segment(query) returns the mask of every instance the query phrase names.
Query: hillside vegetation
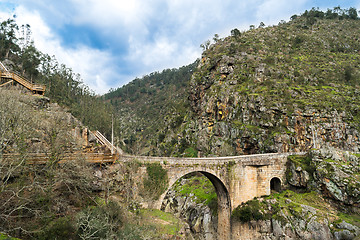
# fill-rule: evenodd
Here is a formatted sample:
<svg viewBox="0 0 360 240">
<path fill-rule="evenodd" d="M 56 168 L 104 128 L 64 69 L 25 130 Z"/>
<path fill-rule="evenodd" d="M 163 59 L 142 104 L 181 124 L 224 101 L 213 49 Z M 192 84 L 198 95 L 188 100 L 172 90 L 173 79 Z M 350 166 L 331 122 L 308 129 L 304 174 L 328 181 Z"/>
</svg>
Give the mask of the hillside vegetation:
<svg viewBox="0 0 360 240">
<path fill-rule="evenodd" d="M 196 72 L 192 76 L 189 89 L 188 102 L 191 106 L 179 121 L 181 125 L 168 128 L 166 132 L 161 132 L 153 138 L 157 145 L 157 155 L 186 155 L 190 153 L 194 156 L 216 155 L 220 156 L 270 152 L 303 151 L 324 146 L 331 146 L 359 152 L 360 109 L 359 70 L 360 61 L 359 20 L 353 10 L 330 10 L 326 13 L 313 9 L 299 16 L 294 15 L 290 22 L 281 22 L 276 26 L 252 28 L 244 32 L 234 29 L 229 37 L 218 39 L 212 44 L 206 46 Z"/>
<path fill-rule="evenodd" d="M 192 75 L 196 68 L 198 61 L 178 69 L 167 69 L 160 72 L 155 72 L 145 76 L 140 79 L 136 79 L 121 88 L 111 90 L 103 96 L 107 102 L 110 102 L 114 109 L 116 118 L 118 123 L 115 127 L 116 135 L 120 137 L 116 141 L 126 150 L 130 153 L 137 154 L 157 154 L 153 148 L 161 147 L 156 144 L 163 141 L 168 128 L 176 128 L 181 124 L 185 115 L 189 108 L 189 104 L 187 100 L 189 82 Z"/>
<path fill-rule="evenodd" d="M 134 198 L 135 169 L 141 167 L 136 163 L 121 163 L 109 165 L 92 164 L 84 161 L 83 157 L 77 154 L 84 151 L 89 152 L 92 148 L 85 143 L 79 132 L 85 127 L 62 107 L 55 103 L 50 103 L 48 98 L 41 96 L 23 94 L 16 90 L 8 90 L 0 89 L 0 223 L 0 239 L 11 239 L 7 235 L 15 236 L 21 239 L 160 239 L 170 239 L 175 236 L 185 236 L 185 225 L 180 219 L 158 210 L 140 210 L 139 205 Z M 149 165 L 147 172 L 151 172 L 152 177 L 146 181 L 149 193 L 146 197 L 156 197 L 157 188 L 162 182 L 164 174 L 160 175 L 162 169 Z M 45 154 L 48 160 L 45 164 L 31 164 L 34 153 Z M 61 163 L 65 156 L 69 153 L 73 155 L 72 159 Z M 99 144 L 92 143 L 98 149 L 104 151 Z M 11 159 L 5 157 L 9 154 L 13 154 Z M 146 190 L 139 190 L 145 194 Z"/>
</svg>

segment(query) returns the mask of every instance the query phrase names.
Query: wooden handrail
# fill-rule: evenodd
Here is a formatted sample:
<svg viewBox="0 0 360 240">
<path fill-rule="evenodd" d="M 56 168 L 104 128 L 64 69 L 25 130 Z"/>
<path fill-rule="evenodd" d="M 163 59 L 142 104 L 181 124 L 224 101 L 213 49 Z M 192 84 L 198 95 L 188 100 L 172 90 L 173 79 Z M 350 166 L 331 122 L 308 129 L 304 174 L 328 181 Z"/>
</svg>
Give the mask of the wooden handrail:
<svg viewBox="0 0 360 240">
<path fill-rule="evenodd" d="M 22 85 L 30 90 L 33 90 L 32 85 L 31 83 L 27 81 L 23 78 L 12 72 L 11 71 L 12 78 L 16 81 L 20 83 Z"/>
<path fill-rule="evenodd" d="M 0 67 L 4 69 L 6 71 L 8 71 L 6 67 L 4 66 L 2 62 L 0 62 Z"/>
<path fill-rule="evenodd" d="M 20 84 L 31 91 L 41 92 L 45 92 L 46 87 L 44 85 L 34 84 L 30 83 L 27 79 L 21 76 L 16 73 L 11 71 L 7 71 L 3 72 L 0 71 L 2 79 L 3 78 L 5 78 L 12 79 Z"/>
<path fill-rule="evenodd" d="M 64 163 L 64 162 L 80 160 L 82 159 L 90 163 L 112 163 L 116 160 L 116 156 L 111 154 L 97 153 L 67 153 L 60 157 L 60 159 L 59 163 Z M 26 158 L 26 163 L 31 164 L 45 164 L 49 162 L 50 158 L 49 154 L 43 153 L 35 153 L 33 154 L 31 153 L 26 155 L 25 160 Z M 0 160 L 5 160 L 5 162 L 9 162 L 9 161 L 13 162 L 17 160 L 22 155 L 18 154 L 5 154 L 1 155 Z"/>
<path fill-rule="evenodd" d="M 11 80 L 7 82 L 0 85 L 0 87 L 5 86 L 13 82 L 13 80 Z"/>
<path fill-rule="evenodd" d="M 107 140 L 106 137 L 103 136 L 100 132 L 96 130 L 97 131 L 92 132 L 97 139 L 109 149 L 113 152 L 115 152 L 118 150 L 110 143 L 111 142 Z"/>
</svg>

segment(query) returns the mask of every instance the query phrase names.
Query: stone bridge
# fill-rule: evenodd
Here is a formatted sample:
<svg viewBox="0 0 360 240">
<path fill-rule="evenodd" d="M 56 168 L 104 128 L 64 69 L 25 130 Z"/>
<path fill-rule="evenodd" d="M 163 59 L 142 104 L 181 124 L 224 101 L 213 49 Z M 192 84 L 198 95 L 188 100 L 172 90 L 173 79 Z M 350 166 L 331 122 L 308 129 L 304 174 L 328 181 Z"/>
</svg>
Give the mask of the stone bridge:
<svg viewBox="0 0 360 240">
<path fill-rule="evenodd" d="M 137 160 L 142 163 L 159 163 L 163 168 L 167 170 L 168 184 L 167 190 L 162 194 L 158 200 L 149 202 L 147 207 L 152 208 L 160 209 L 163 200 L 167 192 L 177 180 L 186 175 L 193 172 L 199 172 L 206 176 L 212 183 L 215 187 L 218 198 L 218 240 L 231 239 L 231 227 L 230 218 L 232 210 L 242 203 L 254 198 L 267 195 L 270 195 L 272 189 L 279 190 L 285 182 L 285 175 L 287 159 L 288 155 L 301 155 L 305 153 L 272 153 L 270 154 L 264 154 L 224 157 L 198 158 L 180 158 L 158 157 L 134 156 L 128 156 L 120 155 L 119 160 L 124 162 Z M 146 167 L 143 167 L 142 176 L 146 176 Z"/>
</svg>

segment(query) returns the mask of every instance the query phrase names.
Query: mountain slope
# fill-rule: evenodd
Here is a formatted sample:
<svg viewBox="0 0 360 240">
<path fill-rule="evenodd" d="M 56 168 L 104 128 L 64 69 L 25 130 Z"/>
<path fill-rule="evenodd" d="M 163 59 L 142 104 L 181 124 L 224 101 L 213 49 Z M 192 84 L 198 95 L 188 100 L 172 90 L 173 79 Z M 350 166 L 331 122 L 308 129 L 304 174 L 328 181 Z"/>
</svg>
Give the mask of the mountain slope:
<svg viewBox="0 0 360 240">
<path fill-rule="evenodd" d="M 187 110 L 190 107 L 187 100 L 189 82 L 198 62 L 197 61 L 189 65 L 176 69 L 167 69 L 160 72 L 152 73 L 140 79 L 136 79 L 124 86 L 115 90 L 112 90 L 104 96 L 105 100 L 111 103 L 115 110 L 117 122 L 115 129 L 116 135 L 121 136 L 117 140 L 128 152 L 139 154 L 153 154 L 154 150 L 153 148 L 157 148 L 157 142 L 165 136 L 168 127 L 176 127 L 180 125 Z"/>
<path fill-rule="evenodd" d="M 282 21 L 276 26 L 253 28 L 243 33 L 236 29 L 230 31 L 232 35 L 207 46 L 188 86 L 178 86 L 171 88 L 157 88 L 146 82 L 153 77 L 160 79 L 164 76 L 155 73 L 121 88 L 123 95 L 114 104 L 119 110 L 118 117 L 122 123 L 118 131 L 133 153 L 172 156 L 232 155 L 269 152 L 294 151 L 305 151 L 314 147 L 331 146 L 358 151 L 360 123 L 359 98 L 360 32 L 356 9 L 351 8 L 347 10 L 336 9 L 325 12 L 313 9 L 299 16 L 294 15 L 289 23 Z M 159 94 L 164 94 L 168 97 L 158 101 Z M 171 93 L 179 93 L 176 98 Z M 178 78 L 176 73 L 173 78 Z M 109 93 L 106 98 L 111 98 Z"/>
<path fill-rule="evenodd" d="M 281 23 L 277 26 L 254 29 L 243 33 L 233 30 L 233 35 L 217 42 L 204 51 L 198 71 L 192 76 L 190 100 L 193 112 L 192 120 L 182 125 L 177 131 L 181 138 L 188 140 L 188 145 L 194 147 L 203 155 L 231 155 L 268 152 L 295 151 L 306 151 L 313 147 L 332 146 L 350 150 L 359 151 L 360 108 L 360 75 L 359 68 L 360 62 L 359 19 L 328 19 L 324 17 L 317 17 L 315 9 L 299 17 L 295 17 L 288 23 Z"/>
</svg>

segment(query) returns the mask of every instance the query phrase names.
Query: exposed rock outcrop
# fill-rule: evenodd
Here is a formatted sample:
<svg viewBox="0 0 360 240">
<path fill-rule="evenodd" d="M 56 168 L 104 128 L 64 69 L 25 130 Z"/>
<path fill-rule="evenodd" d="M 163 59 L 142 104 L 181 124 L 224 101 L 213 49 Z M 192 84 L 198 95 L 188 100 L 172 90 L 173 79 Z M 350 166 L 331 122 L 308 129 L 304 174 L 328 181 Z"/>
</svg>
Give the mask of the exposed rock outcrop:
<svg viewBox="0 0 360 240">
<path fill-rule="evenodd" d="M 214 215 L 214 210 L 211 210 L 209 206 L 203 203 L 199 202 L 193 194 L 186 196 L 182 195 L 178 190 L 180 188 L 173 188 L 167 193 L 165 198 L 163 202 L 162 209 L 166 212 L 172 212 L 177 216 L 181 218 L 188 223 L 189 227 L 189 232 L 191 236 L 195 239 L 206 240 L 215 240 L 217 235 L 217 218 L 215 213 Z M 180 185 L 184 185 L 188 179 L 183 179 Z"/>
<path fill-rule="evenodd" d="M 337 151 L 333 149 L 320 149 L 322 150 L 312 151 L 312 159 L 315 166 L 314 177 L 316 184 L 321 190 L 323 194 L 344 204 L 354 206 L 358 209 L 358 213 L 360 213 L 359 206 L 360 208 L 360 155 L 342 151 Z"/>
<path fill-rule="evenodd" d="M 313 239 L 322 240 L 357 239 L 360 235 L 359 209 L 360 199 L 360 154 L 328 148 L 327 149 L 311 150 L 307 156 L 290 156 L 286 174 L 289 187 L 295 191 L 287 190 L 281 193 L 275 193 L 264 199 L 250 201 L 238 207 L 233 213 L 232 219 L 233 235 L 238 239 L 297 239 L 308 240 Z"/>
<path fill-rule="evenodd" d="M 359 177 L 360 169 L 360 165 L 359 154 L 333 149 L 327 149 L 323 148 L 319 150 L 312 150 L 307 158 L 302 158 L 290 157 L 287 173 L 287 180 L 290 185 L 296 187 L 302 187 L 319 191 L 325 196 L 346 205 L 358 207 L 360 206 L 360 181 Z"/>
<path fill-rule="evenodd" d="M 190 146 L 198 152 L 200 156 L 219 156 L 277 152 L 297 152 L 308 151 L 313 148 L 333 147 L 356 152 L 360 150 L 359 111 L 360 94 L 357 81 L 359 73 L 354 63 L 359 62 L 359 55 L 348 61 L 353 55 L 350 51 L 344 54 L 328 48 L 344 28 L 354 26 L 355 22 L 347 21 L 332 24 L 330 29 L 327 20 L 318 21 L 313 31 L 298 26 L 307 24 L 305 18 L 299 18 L 289 23 L 279 26 L 255 29 L 244 33 L 237 37 L 232 36 L 219 40 L 204 51 L 197 70 L 192 76 L 188 97 L 191 109 L 179 128 L 168 127 L 166 131 L 167 136 L 160 140 L 166 144 L 166 151 L 159 150 L 157 154 L 186 154 L 185 149 Z M 355 52 L 359 52 L 359 45 L 352 40 L 357 38 L 359 33 L 351 31 L 342 40 Z M 344 80 L 344 69 L 352 69 L 353 82 Z M 302 41 L 301 44 L 294 42 L 294 38 Z M 343 65 L 346 61 L 349 67 Z"/>
</svg>

